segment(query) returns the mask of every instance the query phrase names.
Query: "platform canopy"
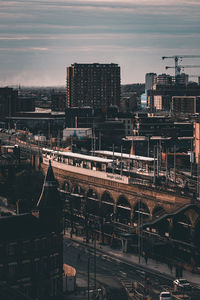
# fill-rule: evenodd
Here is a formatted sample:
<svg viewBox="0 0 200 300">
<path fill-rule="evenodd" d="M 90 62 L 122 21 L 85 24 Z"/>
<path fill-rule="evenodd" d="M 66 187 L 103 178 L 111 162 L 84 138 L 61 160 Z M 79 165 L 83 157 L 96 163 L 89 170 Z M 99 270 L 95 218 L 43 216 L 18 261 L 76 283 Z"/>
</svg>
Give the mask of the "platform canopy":
<svg viewBox="0 0 200 300">
<path fill-rule="evenodd" d="M 45 148 L 43 148 L 43 152 L 46 152 L 51 153 L 55 155 L 58 155 L 70 158 L 79 159 L 85 161 L 90 161 L 102 163 L 112 163 L 113 161 L 113 159 L 101 158 L 101 157 L 85 155 L 77 153 L 70 152 L 58 151 L 53 150 Z"/>
<path fill-rule="evenodd" d="M 105 151 L 97 150 L 99 151 L 94 151 L 95 154 L 98 154 L 106 156 L 112 156 L 116 158 L 119 158 L 128 159 L 142 161 L 149 162 L 153 162 L 154 160 L 154 158 L 142 156 L 135 155 L 131 155 L 126 153 L 115 152 L 109 151 Z"/>
</svg>

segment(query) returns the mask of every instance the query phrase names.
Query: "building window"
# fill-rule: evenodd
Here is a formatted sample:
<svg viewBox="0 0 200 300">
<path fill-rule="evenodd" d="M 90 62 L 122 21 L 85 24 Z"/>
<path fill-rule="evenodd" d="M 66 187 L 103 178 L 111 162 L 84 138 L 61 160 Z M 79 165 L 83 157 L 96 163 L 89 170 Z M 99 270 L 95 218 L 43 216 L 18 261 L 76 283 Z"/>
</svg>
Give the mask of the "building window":
<svg viewBox="0 0 200 300">
<path fill-rule="evenodd" d="M 29 276 L 31 269 L 30 260 L 24 260 L 22 263 L 22 272 L 24 276 Z"/>
<path fill-rule="evenodd" d="M 4 278 L 4 268 L 3 264 L 0 264 L 0 280 Z"/>
<path fill-rule="evenodd" d="M 35 251 L 38 251 L 40 248 L 40 239 L 35 239 L 34 242 L 34 247 Z"/>
<path fill-rule="evenodd" d="M 32 287 L 30 283 L 26 283 L 28 284 L 24 284 L 23 289 L 24 293 L 28 298 L 30 294 L 31 296 L 32 291 Z"/>
<path fill-rule="evenodd" d="M 42 238 L 41 241 L 41 247 L 42 249 L 46 249 L 47 245 L 47 239 L 46 238 Z"/>
<path fill-rule="evenodd" d="M 14 256 L 16 252 L 16 243 L 10 243 L 8 246 L 8 256 Z"/>
<path fill-rule="evenodd" d="M 23 254 L 25 254 L 29 252 L 30 242 L 31 241 L 24 241 L 22 247 Z"/>
<path fill-rule="evenodd" d="M 4 251 L 2 250 L 4 250 L 2 245 L 0 245 L 0 257 L 4 257 L 3 256 Z"/>
<path fill-rule="evenodd" d="M 40 273 L 40 259 L 38 258 L 37 257 L 34 261 L 34 272 L 37 273 L 35 274 Z"/>
<path fill-rule="evenodd" d="M 17 270 L 17 262 L 12 262 L 14 263 L 9 263 L 8 266 L 8 272 L 9 278 L 14 278 L 16 276 Z"/>
</svg>

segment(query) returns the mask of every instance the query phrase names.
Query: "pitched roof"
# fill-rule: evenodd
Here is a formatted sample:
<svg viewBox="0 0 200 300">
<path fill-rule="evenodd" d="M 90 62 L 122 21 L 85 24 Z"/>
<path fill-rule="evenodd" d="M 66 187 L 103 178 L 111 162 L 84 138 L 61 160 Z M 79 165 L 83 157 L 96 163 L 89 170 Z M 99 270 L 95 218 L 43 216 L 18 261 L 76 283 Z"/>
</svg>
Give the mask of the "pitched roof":
<svg viewBox="0 0 200 300">
<path fill-rule="evenodd" d="M 53 170 L 51 164 L 50 160 L 47 172 L 45 178 L 41 194 L 37 204 L 37 208 L 61 208 L 62 206 L 61 200 L 57 189 L 58 185 L 58 184 L 54 176 Z"/>
</svg>

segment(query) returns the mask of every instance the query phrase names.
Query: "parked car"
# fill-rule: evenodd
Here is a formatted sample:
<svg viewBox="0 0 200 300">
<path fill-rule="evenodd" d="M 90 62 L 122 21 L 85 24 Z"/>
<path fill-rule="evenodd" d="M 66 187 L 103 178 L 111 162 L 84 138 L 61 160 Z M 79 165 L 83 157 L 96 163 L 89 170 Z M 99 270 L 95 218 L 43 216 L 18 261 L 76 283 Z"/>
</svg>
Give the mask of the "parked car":
<svg viewBox="0 0 200 300">
<path fill-rule="evenodd" d="M 137 171 L 140 172 L 145 172 L 145 169 L 143 168 L 138 168 Z"/>
<path fill-rule="evenodd" d="M 166 291 L 164 291 L 160 293 L 159 300 L 171 300 L 172 298 L 170 292 Z"/>
<path fill-rule="evenodd" d="M 174 286 L 175 289 L 179 290 L 190 291 L 192 288 L 190 284 L 186 279 L 180 278 L 179 279 L 175 279 L 173 282 Z"/>
</svg>

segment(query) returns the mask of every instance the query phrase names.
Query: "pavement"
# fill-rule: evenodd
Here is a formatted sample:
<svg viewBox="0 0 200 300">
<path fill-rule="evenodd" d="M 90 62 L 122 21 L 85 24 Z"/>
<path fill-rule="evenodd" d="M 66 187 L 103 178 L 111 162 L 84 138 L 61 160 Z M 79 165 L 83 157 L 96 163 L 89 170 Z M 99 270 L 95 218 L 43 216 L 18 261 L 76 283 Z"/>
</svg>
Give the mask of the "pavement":
<svg viewBox="0 0 200 300">
<path fill-rule="evenodd" d="M 97 252 L 101 252 L 102 254 L 112 256 L 112 257 L 128 264 L 131 265 L 137 266 L 139 268 L 145 268 L 147 271 L 157 273 L 172 279 L 173 281 L 176 277 L 175 271 L 176 272 L 175 268 L 174 267 L 171 271 L 168 266 L 168 265 L 158 261 L 149 258 L 147 264 L 142 256 L 139 263 L 139 257 L 135 254 L 129 253 L 123 253 L 122 250 L 116 249 L 111 249 L 111 247 L 107 245 L 103 245 L 101 244 L 97 241 L 96 247 L 97 251 Z M 200 274 L 196 274 L 186 270 L 183 270 L 183 274 L 182 278 L 183 278 L 187 279 L 190 283 L 198 288 L 200 288 Z M 73 235 L 72 239 L 70 237 L 70 233 L 66 232 L 64 236 L 64 237 L 69 238 L 73 241 L 83 245 L 86 245 L 93 248 L 93 243 L 90 243 L 92 242 L 86 244 L 83 236 L 79 236 Z"/>
</svg>

